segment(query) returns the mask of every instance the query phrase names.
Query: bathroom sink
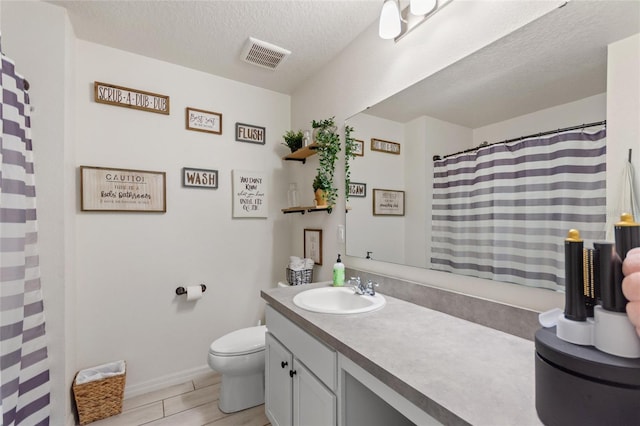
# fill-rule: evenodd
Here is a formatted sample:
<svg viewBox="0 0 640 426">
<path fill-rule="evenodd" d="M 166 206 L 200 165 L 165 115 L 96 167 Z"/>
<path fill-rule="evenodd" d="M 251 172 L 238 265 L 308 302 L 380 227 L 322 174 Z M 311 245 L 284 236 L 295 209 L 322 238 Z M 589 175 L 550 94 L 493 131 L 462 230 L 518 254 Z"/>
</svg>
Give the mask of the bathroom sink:
<svg viewBox="0 0 640 426">
<path fill-rule="evenodd" d="M 386 304 L 386 300 L 380 293 L 373 296 L 355 294 L 354 289 L 347 287 L 322 287 L 304 291 L 296 295 L 293 299 L 293 303 L 300 308 L 313 312 L 335 314 L 354 314 L 367 312 L 382 308 Z"/>
</svg>

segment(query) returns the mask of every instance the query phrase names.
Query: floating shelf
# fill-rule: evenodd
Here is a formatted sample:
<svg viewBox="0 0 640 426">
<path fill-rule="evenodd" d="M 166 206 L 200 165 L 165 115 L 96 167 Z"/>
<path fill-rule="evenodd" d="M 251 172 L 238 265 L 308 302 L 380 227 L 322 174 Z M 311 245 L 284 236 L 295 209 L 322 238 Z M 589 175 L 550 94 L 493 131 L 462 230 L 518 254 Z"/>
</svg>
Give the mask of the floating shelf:
<svg viewBox="0 0 640 426">
<path fill-rule="evenodd" d="M 294 152 L 282 157 L 283 160 L 294 161 L 300 161 L 304 164 L 309 156 L 315 155 L 317 152 L 318 146 L 315 142 L 307 146 L 299 149 Z"/>
<path fill-rule="evenodd" d="M 332 207 L 320 207 L 310 206 L 306 207 L 300 206 L 302 207 L 295 207 L 282 209 L 283 214 L 294 213 L 299 213 L 303 214 L 306 212 L 311 212 L 326 211 L 330 214 L 332 211 Z"/>
</svg>

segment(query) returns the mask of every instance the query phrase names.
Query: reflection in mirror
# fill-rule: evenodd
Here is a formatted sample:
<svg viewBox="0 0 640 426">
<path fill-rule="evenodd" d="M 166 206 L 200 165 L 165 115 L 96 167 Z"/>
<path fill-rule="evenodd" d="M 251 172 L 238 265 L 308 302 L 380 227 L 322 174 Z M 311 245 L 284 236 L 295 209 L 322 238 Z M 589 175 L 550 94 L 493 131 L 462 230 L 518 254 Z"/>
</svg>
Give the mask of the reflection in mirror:
<svg viewBox="0 0 640 426">
<path fill-rule="evenodd" d="M 434 155 L 444 156 L 478 146 L 567 127 L 607 120 L 607 45 L 640 32 L 640 2 L 571 2 L 388 99 L 350 118 L 346 124 L 354 128 L 353 137 L 364 142 L 364 153 L 351 161 L 351 182 L 366 190 L 364 197 L 353 194 L 349 200 L 350 210 L 346 216 L 347 238 L 346 255 L 425 268 L 432 268 L 432 204 Z M 373 189 L 404 191 L 404 216 L 373 216 Z M 559 259 L 550 282 L 537 279 L 523 281 L 511 276 L 491 275 L 465 270 L 457 272 L 496 280 L 556 289 L 563 285 L 563 259 Z M 553 231 L 545 224 L 551 249 L 563 246 L 567 223 L 559 223 Z M 371 138 L 399 144 L 399 152 L 372 150 Z M 525 231 L 521 245 L 526 246 L 532 232 Z M 571 218 L 583 212 L 584 205 L 569 213 Z M 595 227 L 601 231 L 607 227 L 602 218 Z M 603 130 L 601 126 L 584 130 L 593 133 Z M 537 263 L 524 255 L 521 263 Z M 563 256 L 552 253 L 547 256 L 552 259 Z M 600 239 L 601 235 L 594 231 L 592 238 Z"/>
</svg>

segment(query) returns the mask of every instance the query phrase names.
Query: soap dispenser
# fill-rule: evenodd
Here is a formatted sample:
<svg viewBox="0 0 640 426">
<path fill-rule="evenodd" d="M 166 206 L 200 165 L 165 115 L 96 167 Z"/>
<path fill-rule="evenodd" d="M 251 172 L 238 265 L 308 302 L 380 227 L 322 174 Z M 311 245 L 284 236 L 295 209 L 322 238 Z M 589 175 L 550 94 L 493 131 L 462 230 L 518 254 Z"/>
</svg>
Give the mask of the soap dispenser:
<svg viewBox="0 0 640 426">
<path fill-rule="evenodd" d="M 340 253 L 337 259 L 337 260 L 333 267 L 333 286 L 344 286 L 345 274 L 345 269 L 344 265 L 341 261 Z"/>
</svg>

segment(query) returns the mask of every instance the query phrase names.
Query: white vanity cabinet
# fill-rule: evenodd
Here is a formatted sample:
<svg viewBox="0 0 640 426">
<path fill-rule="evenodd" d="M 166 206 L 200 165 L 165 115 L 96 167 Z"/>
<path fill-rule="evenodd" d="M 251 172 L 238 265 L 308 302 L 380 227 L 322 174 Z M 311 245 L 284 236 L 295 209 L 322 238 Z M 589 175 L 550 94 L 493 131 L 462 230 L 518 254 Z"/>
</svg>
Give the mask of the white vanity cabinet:
<svg viewBox="0 0 640 426">
<path fill-rule="evenodd" d="M 265 408 L 266 414 L 273 426 L 284 426 L 292 424 L 293 384 L 290 373 L 293 369 L 293 357 L 289 351 L 273 337 L 271 333 L 266 333 L 265 360 Z"/>
<path fill-rule="evenodd" d="M 335 352 L 309 335 L 268 305 L 265 312 L 268 332 L 266 338 L 265 376 L 266 380 L 265 410 L 268 418 L 274 426 L 328 426 L 337 424 L 336 373 L 337 356 Z"/>
</svg>

